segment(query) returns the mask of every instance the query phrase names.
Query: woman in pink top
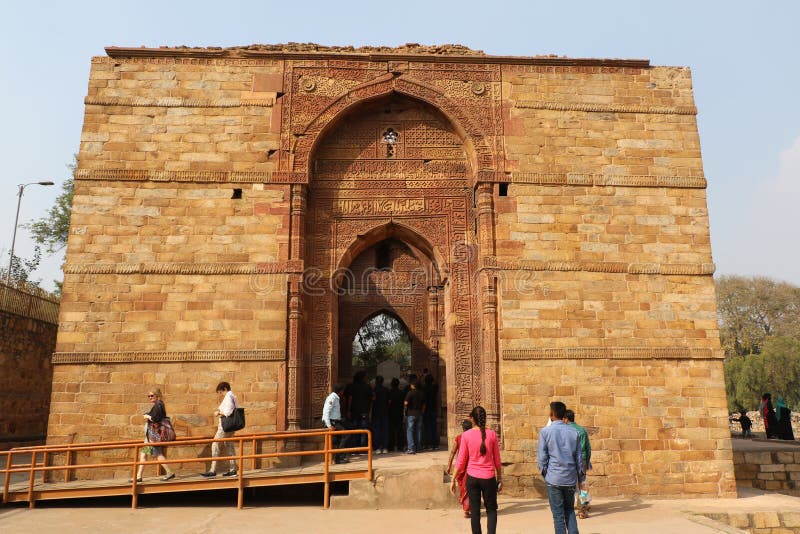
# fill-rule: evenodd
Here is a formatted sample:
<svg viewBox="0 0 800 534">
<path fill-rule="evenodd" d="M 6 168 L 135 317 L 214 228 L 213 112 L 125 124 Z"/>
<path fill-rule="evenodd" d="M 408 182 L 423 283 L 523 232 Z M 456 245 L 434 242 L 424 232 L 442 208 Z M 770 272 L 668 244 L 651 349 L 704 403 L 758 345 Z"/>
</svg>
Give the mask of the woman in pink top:
<svg viewBox="0 0 800 534">
<path fill-rule="evenodd" d="M 481 534 L 480 516 L 481 494 L 487 513 L 487 529 L 489 534 L 495 534 L 497 521 L 497 494 L 501 491 L 502 485 L 501 461 L 497 436 L 493 430 L 486 428 L 486 410 L 480 406 L 475 406 L 470 415 L 470 419 L 475 427 L 463 433 L 456 465 L 456 471 L 451 482 L 451 492 L 455 495 L 456 481 L 460 473 L 466 470 L 466 485 L 469 499 L 471 514 L 471 528 L 473 534 Z"/>
</svg>

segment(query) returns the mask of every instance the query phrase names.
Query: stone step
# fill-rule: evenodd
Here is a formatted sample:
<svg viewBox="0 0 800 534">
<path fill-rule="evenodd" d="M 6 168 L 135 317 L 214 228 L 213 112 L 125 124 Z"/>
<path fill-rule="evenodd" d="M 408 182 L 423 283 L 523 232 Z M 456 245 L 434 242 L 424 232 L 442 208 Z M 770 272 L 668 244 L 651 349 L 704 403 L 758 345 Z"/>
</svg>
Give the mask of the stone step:
<svg viewBox="0 0 800 534">
<path fill-rule="evenodd" d="M 445 509 L 458 506 L 457 499 L 449 493 L 449 478 L 445 473 L 445 465 L 424 465 L 417 467 L 375 467 L 372 481 L 363 480 L 351 481 L 349 485 L 349 495 L 332 495 L 330 504 L 333 509 Z"/>
</svg>

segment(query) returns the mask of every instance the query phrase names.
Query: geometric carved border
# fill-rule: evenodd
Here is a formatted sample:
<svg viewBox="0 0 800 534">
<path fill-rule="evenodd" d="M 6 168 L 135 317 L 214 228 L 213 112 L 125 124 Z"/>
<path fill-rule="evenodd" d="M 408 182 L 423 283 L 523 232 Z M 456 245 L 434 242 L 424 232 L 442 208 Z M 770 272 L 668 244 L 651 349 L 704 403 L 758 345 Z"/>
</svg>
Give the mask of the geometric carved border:
<svg viewBox="0 0 800 534">
<path fill-rule="evenodd" d="M 504 270 L 541 271 L 556 271 L 565 272 L 574 271 L 614 273 L 698 276 L 715 274 L 715 264 L 711 263 L 693 264 L 628 263 L 622 262 L 554 262 L 531 260 L 501 260 L 493 256 L 487 256 L 482 259 L 482 268 Z"/>
<path fill-rule="evenodd" d="M 522 349 L 507 349 L 502 351 L 502 359 L 511 361 L 524 360 L 583 359 L 620 359 L 624 360 L 645 359 L 708 360 L 724 359 L 724 352 L 710 349 L 686 348 L 617 347 L 580 347 L 576 348 L 544 348 Z"/>
<path fill-rule="evenodd" d="M 128 169 L 77 169 L 74 173 L 75 180 L 116 181 L 138 181 L 171 182 L 250 183 L 269 183 L 273 181 L 271 172 L 217 171 L 175 171 Z"/>
<path fill-rule="evenodd" d="M 545 101 L 516 101 L 513 106 L 517 108 L 562 111 L 600 112 L 623 113 L 666 114 L 673 115 L 697 115 L 697 108 L 694 106 L 657 106 L 617 104 L 575 103 L 568 103 Z"/>
<path fill-rule="evenodd" d="M 188 98 L 172 97 L 149 98 L 141 97 L 105 97 L 87 96 L 84 100 L 85 105 L 114 106 L 139 107 L 170 107 L 193 108 L 222 108 L 245 107 L 272 107 L 275 102 L 274 98 L 219 99 L 215 100 Z"/>
<path fill-rule="evenodd" d="M 642 175 L 612 175 L 577 173 L 537 173 L 513 172 L 511 176 L 511 183 L 543 185 L 605 186 L 634 187 L 685 188 L 705 189 L 708 185 L 705 177 L 681 176 Z"/>
<path fill-rule="evenodd" d="M 294 261 L 285 261 L 281 262 L 243 263 L 121 263 L 83 264 L 67 264 L 64 268 L 65 274 L 186 274 L 221 275 L 244 274 L 281 274 L 302 272 L 302 262 Z"/>
<path fill-rule="evenodd" d="M 285 349 L 263 349 L 261 350 L 217 350 L 140 352 L 136 351 L 126 352 L 53 352 L 51 363 L 56 364 L 126 363 L 156 362 L 198 362 L 221 361 L 285 361 Z"/>
</svg>

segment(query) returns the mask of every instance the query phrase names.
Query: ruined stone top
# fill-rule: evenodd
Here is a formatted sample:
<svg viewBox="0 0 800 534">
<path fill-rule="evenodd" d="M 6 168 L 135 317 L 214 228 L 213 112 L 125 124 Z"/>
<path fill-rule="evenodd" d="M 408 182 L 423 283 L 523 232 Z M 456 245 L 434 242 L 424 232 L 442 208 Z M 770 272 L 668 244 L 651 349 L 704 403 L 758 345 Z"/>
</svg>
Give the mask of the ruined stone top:
<svg viewBox="0 0 800 534">
<path fill-rule="evenodd" d="M 569 58 L 565 56 L 549 55 L 523 56 L 495 56 L 457 44 L 427 45 L 408 43 L 397 47 L 383 46 L 330 46 L 313 43 L 297 43 L 291 42 L 279 44 L 254 44 L 246 46 L 218 47 L 161 46 L 157 48 L 139 47 L 120 47 L 112 46 L 104 48 L 108 56 L 116 58 L 129 57 L 192 57 L 215 58 L 253 58 L 257 57 L 312 58 L 323 56 L 353 59 L 380 60 L 418 60 L 477 63 L 537 64 L 630 67 L 650 67 L 649 59 Z"/>
</svg>

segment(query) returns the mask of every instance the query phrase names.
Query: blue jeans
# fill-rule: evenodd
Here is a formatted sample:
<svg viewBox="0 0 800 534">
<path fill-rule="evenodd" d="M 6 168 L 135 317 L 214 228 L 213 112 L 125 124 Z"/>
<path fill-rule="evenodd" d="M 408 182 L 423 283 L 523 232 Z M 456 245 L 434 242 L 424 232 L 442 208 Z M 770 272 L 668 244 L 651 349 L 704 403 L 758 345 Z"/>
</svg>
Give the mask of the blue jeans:
<svg viewBox="0 0 800 534">
<path fill-rule="evenodd" d="M 557 486 L 546 483 L 549 502 L 553 518 L 555 530 L 555 534 L 579 534 L 574 508 L 575 490 L 575 486 Z"/>
<path fill-rule="evenodd" d="M 368 414 L 353 414 L 353 421 L 352 421 L 354 429 L 368 429 Z M 366 447 L 368 444 L 368 439 L 366 434 L 356 434 L 351 436 L 354 440 L 353 447 Z"/>
<path fill-rule="evenodd" d="M 406 433 L 407 441 L 407 450 L 410 451 L 416 452 L 417 448 L 421 445 L 421 439 L 422 437 L 420 416 L 409 415 L 407 418 L 407 429 Z"/>
<path fill-rule="evenodd" d="M 373 416 L 372 422 L 373 444 L 373 450 L 377 450 L 388 449 L 389 433 L 389 419 L 388 414 L 384 416 Z"/>
</svg>

